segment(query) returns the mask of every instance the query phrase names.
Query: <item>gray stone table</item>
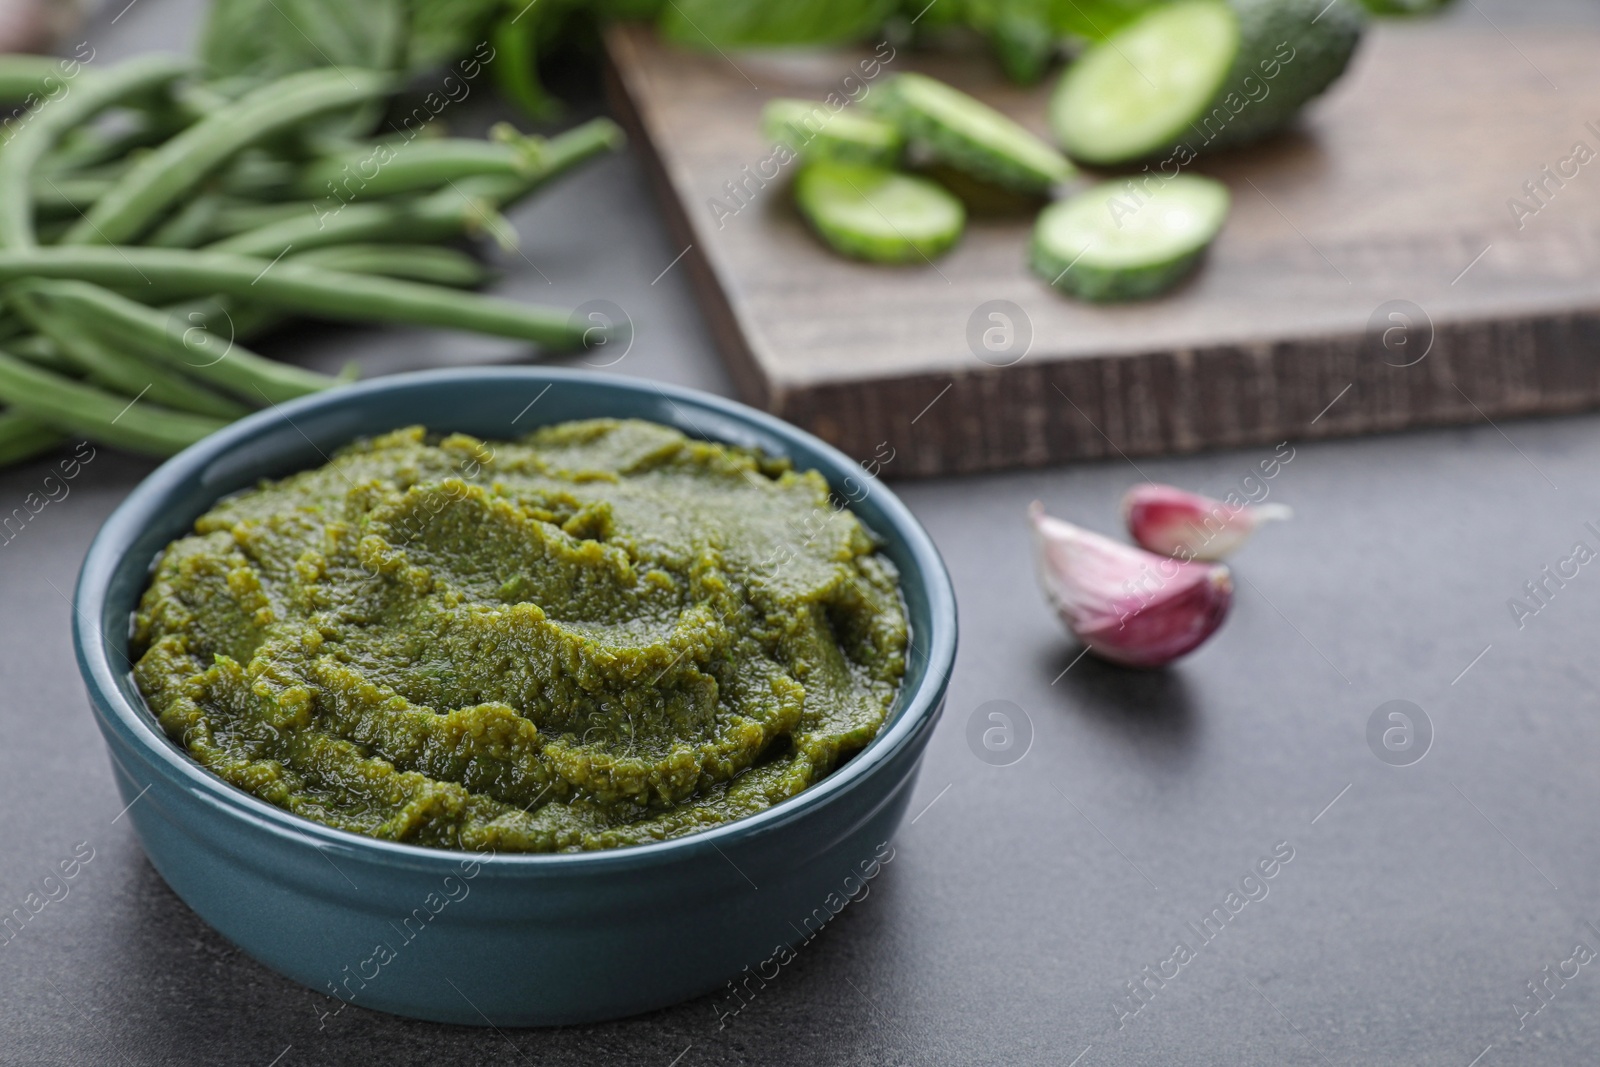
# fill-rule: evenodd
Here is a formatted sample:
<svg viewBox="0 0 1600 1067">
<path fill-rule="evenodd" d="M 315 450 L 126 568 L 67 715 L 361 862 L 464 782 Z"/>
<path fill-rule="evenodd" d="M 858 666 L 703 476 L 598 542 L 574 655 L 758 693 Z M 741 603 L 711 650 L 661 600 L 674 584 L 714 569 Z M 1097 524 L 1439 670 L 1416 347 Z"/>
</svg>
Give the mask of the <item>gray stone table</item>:
<svg viewBox="0 0 1600 1067">
<path fill-rule="evenodd" d="M 1164 673 L 1131 673 L 1080 659 L 1035 589 L 1024 513 L 1036 497 L 1061 516 L 1112 532 L 1119 494 L 1142 476 L 1223 494 L 1271 451 L 1100 464 L 899 486 L 946 556 L 960 596 L 963 641 L 945 718 L 932 740 L 908 821 L 880 878 L 725 1028 L 714 997 L 610 1025 L 503 1032 L 421 1024 L 336 1005 L 248 960 L 191 914 L 146 862 L 127 823 L 71 656 L 67 594 L 93 531 L 151 465 L 103 450 L 0 556 L 0 912 L 13 908 L 82 841 L 94 852 L 69 889 L 0 949 L 0 1064 L 679 1064 L 1134 1064 L 1487 1067 L 1594 1063 L 1600 1042 L 1600 966 L 1573 963 L 1576 945 L 1600 951 L 1600 696 L 1600 568 L 1584 567 L 1519 624 L 1507 604 L 1600 524 L 1600 417 L 1583 416 L 1298 446 L 1269 488 L 1297 517 L 1265 531 L 1236 562 L 1238 600 L 1226 628 L 1198 654 Z M 658 276 L 674 257 L 632 155 L 598 165 L 518 215 L 527 257 L 507 259 L 503 291 L 562 302 L 612 298 L 639 324 L 637 345 L 611 372 L 729 390 L 679 270 Z M 516 358 L 512 346 L 440 334 L 321 329 L 279 341 L 277 354 L 328 365 L 355 355 L 369 372 Z M 196 9 L 182 0 L 115 0 L 86 31 L 103 57 L 189 45 Z M 1432 725 L 1431 751 L 1411 767 L 1385 765 L 1366 740 L 1374 710 L 1395 699 L 1414 702 Z M 1466 0 L 1452 18 L 1495 22 L 1512 48 L 1526 23 L 1597 24 L 1594 4 Z M 1014 765 L 989 766 L 967 746 L 968 719 L 991 700 L 1015 704 L 1032 742 Z M 1291 858 L 1210 942 L 1192 931 L 1273 850 Z M 43 467 L 0 474 L 0 513 L 40 485 Z M 1195 950 L 1174 978 L 1167 962 L 1180 938 Z"/>
</svg>

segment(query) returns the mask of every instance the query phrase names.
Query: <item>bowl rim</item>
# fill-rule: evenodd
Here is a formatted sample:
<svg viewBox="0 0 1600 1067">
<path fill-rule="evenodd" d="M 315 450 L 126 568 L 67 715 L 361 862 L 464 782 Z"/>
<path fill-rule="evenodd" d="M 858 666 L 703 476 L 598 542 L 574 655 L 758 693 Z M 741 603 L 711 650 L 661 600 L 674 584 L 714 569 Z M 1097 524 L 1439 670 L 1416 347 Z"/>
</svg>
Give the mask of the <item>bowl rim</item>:
<svg viewBox="0 0 1600 1067">
<path fill-rule="evenodd" d="M 81 567 L 73 598 L 73 633 L 77 662 L 95 714 L 173 785 L 272 836 L 394 866 L 435 871 L 471 863 L 505 874 L 607 872 L 665 865 L 708 855 L 735 839 L 765 834 L 802 817 L 840 795 L 895 758 L 937 719 L 954 666 L 959 623 L 953 586 L 941 556 L 919 521 L 890 489 L 844 453 L 806 431 L 747 405 L 696 389 L 590 371 L 541 366 L 447 368 L 387 375 L 268 407 L 229 425 L 163 462 L 117 506 L 95 535 Z M 276 806 L 222 780 L 173 744 L 147 709 L 123 697 L 100 625 L 114 572 L 170 494 L 201 477 L 213 463 L 302 416 L 447 382 L 491 388 L 499 384 L 567 383 L 626 393 L 650 393 L 743 423 L 792 445 L 802 445 L 841 471 L 851 471 L 869 485 L 884 522 L 903 543 L 926 592 L 930 620 L 924 677 L 896 718 L 845 765 L 817 783 L 763 811 L 684 836 L 656 842 L 576 853 L 515 853 L 438 848 L 385 840 L 329 827 Z"/>
</svg>

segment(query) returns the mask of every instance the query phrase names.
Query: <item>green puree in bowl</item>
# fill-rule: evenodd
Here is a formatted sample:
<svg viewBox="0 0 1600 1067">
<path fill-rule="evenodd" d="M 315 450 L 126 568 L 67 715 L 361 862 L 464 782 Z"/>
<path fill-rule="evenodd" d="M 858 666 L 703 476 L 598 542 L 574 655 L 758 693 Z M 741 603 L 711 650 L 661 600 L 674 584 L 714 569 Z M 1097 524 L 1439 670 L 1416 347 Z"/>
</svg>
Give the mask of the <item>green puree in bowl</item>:
<svg viewBox="0 0 1600 1067">
<path fill-rule="evenodd" d="M 895 571 L 866 527 L 835 502 L 823 477 L 733 446 L 698 442 L 654 422 L 605 420 L 555 424 L 513 444 L 407 429 L 347 447 L 327 465 L 225 499 L 163 552 L 135 620 L 136 682 L 166 732 L 207 769 L 261 799 L 326 825 L 380 838 L 440 847 L 540 852 L 609 848 L 681 836 L 761 811 L 817 782 L 876 737 L 903 677 L 908 634 Z"/>
</svg>

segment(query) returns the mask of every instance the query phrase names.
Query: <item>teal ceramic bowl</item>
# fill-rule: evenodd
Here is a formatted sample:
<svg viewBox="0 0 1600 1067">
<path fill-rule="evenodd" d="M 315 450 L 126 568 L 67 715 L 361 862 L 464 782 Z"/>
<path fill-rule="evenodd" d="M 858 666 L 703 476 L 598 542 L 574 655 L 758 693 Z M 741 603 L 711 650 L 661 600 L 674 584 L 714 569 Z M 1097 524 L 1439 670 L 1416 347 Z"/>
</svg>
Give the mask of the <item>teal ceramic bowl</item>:
<svg viewBox="0 0 1600 1067">
<path fill-rule="evenodd" d="M 520 368 L 442 371 L 385 378 L 287 404 L 232 425 L 162 465 L 110 517 L 89 550 L 79 579 L 74 617 L 77 657 L 129 817 L 155 869 L 195 912 L 249 955 L 306 986 L 378 1010 L 440 1022 L 504 1026 L 568 1024 L 627 1016 L 711 992 L 807 939 L 875 874 L 911 794 L 923 751 L 941 709 L 956 649 L 957 610 L 946 569 L 925 531 L 892 493 L 837 450 L 774 417 L 698 392 L 588 373 Z M 901 572 L 914 646 L 898 706 L 875 741 L 823 782 L 765 812 L 688 837 L 602 853 L 484 856 L 373 840 L 303 820 L 220 781 L 168 739 L 146 709 L 129 676 L 129 622 L 157 554 L 221 497 L 269 478 L 320 465 L 333 450 L 355 438 L 413 424 L 496 439 L 514 438 L 539 424 L 590 417 L 639 417 L 674 426 L 692 436 L 754 447 L 823 473 L 837 487 L 849 476 L 869 490 L 853 511 L 878 534 Z"/>
</svg>

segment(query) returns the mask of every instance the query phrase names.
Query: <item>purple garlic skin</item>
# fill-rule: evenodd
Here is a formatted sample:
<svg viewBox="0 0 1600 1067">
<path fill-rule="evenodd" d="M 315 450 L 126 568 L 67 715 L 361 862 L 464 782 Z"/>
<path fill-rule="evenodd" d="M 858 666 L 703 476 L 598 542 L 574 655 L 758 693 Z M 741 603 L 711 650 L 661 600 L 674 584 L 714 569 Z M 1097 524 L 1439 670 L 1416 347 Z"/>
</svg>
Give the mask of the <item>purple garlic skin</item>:
<svg viewBox="0 0 1600 1067">
<path fill-rule="evenodd" d="M 1221 560 L 1243 545 L 1263 521 L 1288 519 L 1293 512 L 1285 505 L 1233 505 L 1171 486 L 1152 483 L 1142 483 L 1129 489 L 1122 501 L 1123 514 L 1130 534 L 1138 544 L 1149 551 L 1186 560 Z"/>
<path fill-rule="evenodd" d="M 83 4 L 77 0 L 0 0 L 0 53 L 49 53 L 83 23 Z"/>
<path fill-rule="evenodd" d="M 1039 501 L 1030 507 L 1041 585 L 1066 627 L 1098 657 L 1130 667 L 1153 668 L 1165 665 L 1197 648 L 1221 626 L 1231 606 L 1234 591 L 1228 567 L 1219 564 L 1188 562 L 1130 547 L 1045 514 Z"/>
</svg>

